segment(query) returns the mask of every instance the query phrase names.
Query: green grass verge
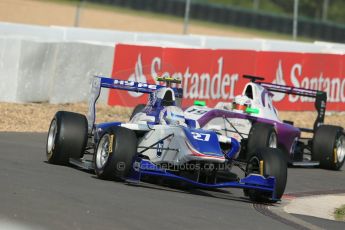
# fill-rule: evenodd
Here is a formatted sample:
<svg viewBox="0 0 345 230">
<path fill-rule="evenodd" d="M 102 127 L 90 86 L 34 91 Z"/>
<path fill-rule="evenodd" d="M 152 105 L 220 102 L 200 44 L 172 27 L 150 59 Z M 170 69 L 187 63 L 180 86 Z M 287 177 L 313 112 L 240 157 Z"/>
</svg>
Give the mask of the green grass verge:
<svg viewBox="0 0 345 230">
<path fill-rule="evenodd" d="M 211 28 L 219 29 L 225 31 L 237 32 L 249 35 L 250 36 L 271 39 L 292 40 L 292 35 L 285 34 L 244 27 L 240 27 L 236 26 L 204 21 L 200 20 L 195 20 L 191 19 L 190 22 L 189 28 L 193 28 L 193 25 L 203 26 L 208 28 L 213 27 Z M 82 6 L 84 8 L 101 10 L 113 12 L 123 13 L 130 14 L 143 17 L 152 18 L 163 19 L 178 22 L 176 23 L 181 23 L 181 35 L 182 33 L 183 18 L 170 15 L 151 12 L 145 11 L 135 10 L 127 8 L 122 7 L 103 4 L 92 3 L 85 1 Z M 78 0 L 39 0 L 42 1 L 47 1 L 64 4 L 72 5 L 76 7 L 79 2 Z M 297 41 L 311 42 L 315 40 L 305 37 L 297 37 Z"/>
<path fill-rule="evenodd" d="M 340 207 L 335 209 L 334 214 L 335 219 L 339 221 L 345 221 L 345 205 L 343 205 Z"/>
</svg>

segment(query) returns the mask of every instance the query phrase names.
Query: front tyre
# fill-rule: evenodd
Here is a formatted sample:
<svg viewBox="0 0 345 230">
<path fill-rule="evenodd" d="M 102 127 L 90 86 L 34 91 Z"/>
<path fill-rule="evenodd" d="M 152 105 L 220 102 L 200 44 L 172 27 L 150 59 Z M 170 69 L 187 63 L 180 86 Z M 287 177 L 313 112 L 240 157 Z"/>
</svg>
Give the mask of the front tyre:
<svg viewBox="0 0 345 230">
<path fill-rule="evenodd" d="M 272 148 L 277 148 L 278 146 L 278 138 L 277 133 L 273 125 L 265 123 L 254 123 L 250 131 L 248 136 L 247 149 L 248 157 L 254 153 L 258 148 L 263 148 L 267 147 Z"/>
<path fill-rule="evenodd" d="M 281 150 L 273 148 L 260 148 L 255 151 L 249 158 L 247 164 L 246 171 L 246 175 L 253 174 L 260 174 L 267 178 L 267 177 L 271 176 L 275 177 L 276 182 L 275 189 L 275 196 L 276 200 L 272 200 L 272 194 L 270 193 L 257 190 L 249 189 L 244 189 L 245 195 L 249 196 L 252 201 L 259 202 L 275 202 L 282 197 L 283 193 L 284 193 L 287 181 L 287 164 L 285 159 L 284 154 Z"/>
<path fill-rule="evenodd" d="M 87 120 L 85 116 L 81 114 L 70 112 L 62 111 L 58 111 L 55 115 L 50 125 L 47 138 L 46 153 L 47 159 L 49 163 L 55 164 L 64 165 L 68 164 L 70 157 L 77 158 L 82 158 L 87 142 L 88 129 L 87 128 Z"/>
<path fill-rule="evenodd" d="M 330 125 L 320 125 L 317 129 L 313 138 L 312 151 L 312 160 L 320 162 L 320 167 L 325 169 L 338 170 L 341 168 L 344 163 L 345 159 L 345 135 L 342 127 Z"/>
<path fill-rule="evenodd" d="M 107 130 L 102 136 L 99 141 L 95 152 L 93 161 L 96 175 L 101 179 L 114 180 L 121 180 L 126 178 L 129 174 L 132 166 L 133 160 L 137 153 L 137 138 L 135 132 L 129 129 L 121 127 L 112 127 Z"/>
</svg>

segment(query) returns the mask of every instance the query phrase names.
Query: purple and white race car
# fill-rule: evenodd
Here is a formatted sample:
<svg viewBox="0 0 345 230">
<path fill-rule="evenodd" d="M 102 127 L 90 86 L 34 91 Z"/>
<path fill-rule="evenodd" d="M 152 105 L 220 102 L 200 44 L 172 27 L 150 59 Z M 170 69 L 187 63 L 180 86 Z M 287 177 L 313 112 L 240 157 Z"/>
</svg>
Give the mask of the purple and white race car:
<svg viewBox="0 0 345 230">
<path fill-rule="evenodd" d="M 342 127 L 324 124 L 327 96 L 325 92 L 321 91 L 293 87 L 263 82 L 264 78 L 246 75 L 243 77 L 251 80 L 251 82 L 247 83 L 241 95 L 236 96 L 232 102 L 220 102 L 213 108 L 209 108 L 201 102 L 196 102 L 194 106 L 189 107 L 185 111 L 186 118 L 196 120 L 201 128 L 215 131 L 223 135 L 237 139 L 241 144 L 242 148 L 239 158 L 246 160 L 256 149 L 264 147 L 278 148 L 285 152 L 289 163 L 294 166 L 318 166 L 325 169 L 339 170 L 344 163 L 345 155 L 345 135 Z M 306 128 L 295 127 L 293 121 L 281 121 L 272 100 L 273 92 L 297 95 L 308 97 L 315 98 L 315 107 L 317 112 L 317 116 L 312 129 Z M 313 134 L 311 138 L 301 138 L 302 131 Z"/>
</svg>

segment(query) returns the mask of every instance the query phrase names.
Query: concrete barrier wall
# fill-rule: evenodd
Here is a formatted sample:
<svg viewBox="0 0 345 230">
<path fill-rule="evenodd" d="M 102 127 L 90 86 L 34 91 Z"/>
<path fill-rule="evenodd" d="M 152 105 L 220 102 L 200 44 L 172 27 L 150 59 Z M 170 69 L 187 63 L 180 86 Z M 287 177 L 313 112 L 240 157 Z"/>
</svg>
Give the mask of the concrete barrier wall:
<svg viewBox="0 0 345 230">
<path fill-rule="evenodd" d="M 136 33 L 95 29 L 75 28 L 53 26 L 49 27 L 6 23 L 0 23 L 0 101 L 15 102 L 39 102 L 62 103 L 86 101 L 91 77 L 96 74 L 111 75 L 116 42 L 117 43 L 143 44 L 153 46 L 222 49 L 233 49 L 254 50 L 329 53 L 345 54 L 345 45 L 332 43 L 320 42 L 309 43 L 273 40 L 255 39 L 246 39 L 222 37 L 191 35 L 178 35 L 147 33 Z M 100 101 L 106 103 L 108 95 L 107 91 L 103 90 Z"/>
<path fill-rule="evenodd" d="M 4 38 L 0 38 L 0 96 L 0 101 L 16 102 L 17 100 L 16 94 L 17 94 L 18 75 L 21 44 L 21 40 Z"/>
<path fill-rule="evenodd" d="M 345 53 L 345 45 L 336 43 L 319 42 L 317 41 L 313 43 L 286 41 L 265 39 L 236 38 L 195 35 L 178 35 L 170 34 L 148 33 L 142 33 L 118 31 L 101 29 L 94 29 L 67 27 L 53 26 L 47 27 L 43 26 L 29 25 L 10 23 L 0 23 L 0 36 L 4 36 L 12 38 L 22 38 L 47 42 L 77 42 L 81 41 L 103 43 L 101 44 L 128 43 L 147 43 L 165 46 L 177 45 L 182 46 L 188 46 L 201 48 L 222 49 L 244 49 L 259 50 L 282 51 L 305 52 L 330 53 Z"/>
<path fill-rule="evenodd" d="M 88 96 L 91 80 L 94 75 L 101 75 L 110 76 L 112 70 L 114 51 L 114 46 L 95 45 L 84 43 L 61 43 L 57 45 L 57 51 L 54 68 L 52 75 L 52 81 L 50 82 L 49 93 L 50 91 L 49 102 L 56 103 L 80 102 L 86 100 Z M 107 92 L 103 90 L 100 101 L 105 102 L 107 101 Z"/>
<path fill-rule="evenodd" d="M 43 41 L 54 41 L 63 40 L 63 32 L 58 30 L 53 27 L 40 26 L 32 25 L 26 25 L 22 24 L 10 23 L 1 22 L 0 25 L 0 35 L 12 38 L 16 38 L 35 39 Z"/>
<path fill-rule="evenodd" d="M 1 38 L 0 41 L 0 101 L 25 103 L 26 102 L 39 102 L 62 103 L 77 102 L 86 101 L 92 76 L 99 74 L 111 76 L 114 52 L 114 45 L 104 45 L 83 43 L 67 42 L 39 42 L 35 41 L 9 38 Z M 108 94 L 105 89 L 100 97 L 100 101 L 106 103 Z"/>
<path fill-rule="evenodd" d="M 25 40 L 21 40 L 21 44 L 20 55 L 18 63 L 19 70 L 17 74 L 18 83 L 16 96 L 16 100 L 20 102 L 34 102 L 49 101 L 49 84 L 53 76 L 56 54 L 57 56 L 57 43 L 51 43 L 32 41 Z"/>
</svg>

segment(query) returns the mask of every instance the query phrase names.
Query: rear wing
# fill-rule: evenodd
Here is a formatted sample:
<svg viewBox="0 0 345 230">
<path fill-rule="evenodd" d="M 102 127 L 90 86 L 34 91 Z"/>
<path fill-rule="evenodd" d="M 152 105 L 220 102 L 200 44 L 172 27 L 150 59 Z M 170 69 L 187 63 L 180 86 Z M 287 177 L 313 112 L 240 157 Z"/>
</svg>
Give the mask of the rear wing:
<svg viewBox="0 0 345 230">
<path fill-rule="evenodd" d="M 311 129 L 301 128 L 300 127 L 301 131 L 310 132 L 315 132 L 317 127 L 322 124 L 324 123 L 324 119 L 326 110 L 327 95 L 326 92 L 322 91 L 303 88 L 288 86 L 270 83 L 265 82 L 261 82 L 265 79 L 261 77 L 252 76 L 248 75 L 244 75 L 243 77 L 251 80 L 251 81 L 261 85 L 269 91 L 274 92 L 289 94 L 307 97 L 314 98 L 315 98 L 315 100 L 314 105 L 317 112 L 317 117 L 314 123 L 312 131 Z"/>
<path fill-rule="evenodd" d="M 154 92 L 158 89 L 166 87 L 167 86 L 152 84 L 138 82 L 115 79 L 110 78 L 101 76 L 95 76 L 92 81 L 91 89 L 90 91 L 89 106 L 87 118 L 88 122 L 88 133 L 91 134 L 95 122 L 96 114 L 95 110 L 96 110 L 95 106 L 98 99 L 100 95 L 101 88 L 105 88 L 122 90 L 140 93 L 150 94 Z M 182 88 L 173 87 L 171 88 L 174 92 L 176 98 L 181 98 L 181 100 L 183 96 L 183 92 Z"/>
</svg>

